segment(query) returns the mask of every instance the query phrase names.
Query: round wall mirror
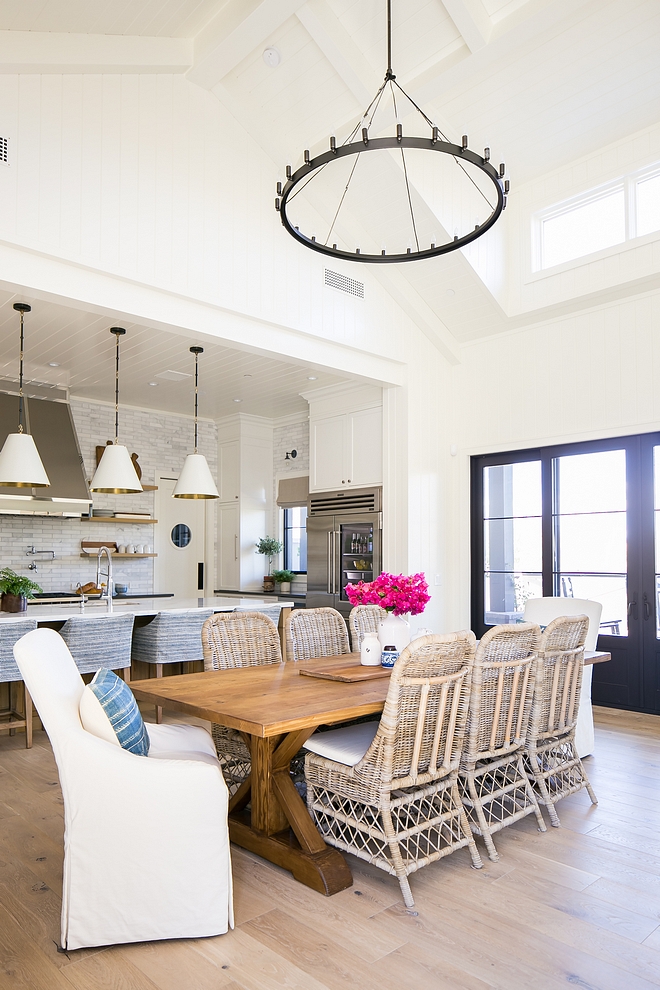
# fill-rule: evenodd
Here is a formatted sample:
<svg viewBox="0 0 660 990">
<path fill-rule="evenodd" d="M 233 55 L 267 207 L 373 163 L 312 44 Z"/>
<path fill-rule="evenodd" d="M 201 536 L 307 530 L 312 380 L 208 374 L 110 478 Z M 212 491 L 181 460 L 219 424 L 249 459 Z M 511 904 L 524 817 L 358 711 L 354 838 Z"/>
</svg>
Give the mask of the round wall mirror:
<svg viewBox="0 0 660 990">
<path fill-rule="evenodd" d="M 171 540 L 174 546 L 178 548 L 184 548 L 189 545 L 192 536 L 190 528 L 185 524 L 176 524 L 171 531 Z"/>
</svg>

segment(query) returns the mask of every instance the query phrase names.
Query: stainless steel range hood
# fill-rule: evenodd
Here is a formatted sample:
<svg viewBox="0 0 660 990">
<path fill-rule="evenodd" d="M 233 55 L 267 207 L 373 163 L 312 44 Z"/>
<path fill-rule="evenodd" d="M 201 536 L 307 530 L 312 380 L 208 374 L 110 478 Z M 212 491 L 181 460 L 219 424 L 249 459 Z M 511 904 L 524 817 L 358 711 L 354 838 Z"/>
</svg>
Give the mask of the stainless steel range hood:
<svg viewBox="0 0 660 990">
<path fill-rule="evenodd" d="M 59 396 L 67 395 L 63 390 L 37 386 L 26 387 L 26 411 L 28 428 L 34 439 L 51 484 L 48 488 L 33 489 L 0 487 L 0 514 L 19 514 L 49 516 L 80 516 L 89 512 L 91 498 L 69 403 Z M 16 387 L 15 383 L 1 382 L 0 401 L 0 450 L 9 433 L 16 432 L 18 421 L 18 395 L 13 391 Z M 40 397 L 50 392 L 54 398 Z"/>
</svg>

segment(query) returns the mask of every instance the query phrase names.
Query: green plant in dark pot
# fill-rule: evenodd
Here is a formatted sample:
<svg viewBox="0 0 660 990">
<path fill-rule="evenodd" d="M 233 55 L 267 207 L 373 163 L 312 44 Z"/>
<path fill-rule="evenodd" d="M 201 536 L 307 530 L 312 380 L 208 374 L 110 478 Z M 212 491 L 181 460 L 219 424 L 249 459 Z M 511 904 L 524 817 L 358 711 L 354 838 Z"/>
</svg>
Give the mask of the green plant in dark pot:
<svg viewBox="0 0 660 990">
<path fill-rule="evenodd" d="M 19 612 L 26 611 L 28 597 L 33 597 L 33 592 L 41 592 L 42 588 L 27 577 L 19 575 L 10 568 L 3 568 L 0 572 L 0 610 L 8 612 Z"/>
</svg>

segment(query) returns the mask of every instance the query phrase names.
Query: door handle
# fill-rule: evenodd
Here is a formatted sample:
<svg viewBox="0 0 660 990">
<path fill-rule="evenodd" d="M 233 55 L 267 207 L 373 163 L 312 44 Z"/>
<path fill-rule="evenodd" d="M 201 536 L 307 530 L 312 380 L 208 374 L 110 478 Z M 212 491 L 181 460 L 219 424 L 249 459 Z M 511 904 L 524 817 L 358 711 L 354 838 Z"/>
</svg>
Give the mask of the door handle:
<svg viewBox="0 0 660 990">
<path fill-rule="evenodd" d="M 337 594 L 337 560 L 336 555 L 337 537 L 337 533 L 333 531 L 332 538 L 332 550 L 333 572 L 333 594 Z"/>
<path fill-rule="evenodd" d="M 333 533 L 328 530 L 327 537 L 327 594 L 333 594 L 334 569 L 333 539 Z"/>
<path fill-rule="evenodd" d="M 650 608 L 650 604 L 647 597 L 646 592 L 643 596 L 643 601 L 644 619 L 645 621 L 649 619 L 651 610 Z"/>
<path fill-rule="evenodd" d="M 629 601 L 627 610 L 628 618 L 632 618 L 636 620 L 638 618 L 638 614 L 637 601 L 633 599 Z"/>
<path fill-rule="evenodd" d="M 238 536 L 235 533 L 234 541 L 235 539 L 235 561 L 238 560 L 237 547 Z"/>
</svg>

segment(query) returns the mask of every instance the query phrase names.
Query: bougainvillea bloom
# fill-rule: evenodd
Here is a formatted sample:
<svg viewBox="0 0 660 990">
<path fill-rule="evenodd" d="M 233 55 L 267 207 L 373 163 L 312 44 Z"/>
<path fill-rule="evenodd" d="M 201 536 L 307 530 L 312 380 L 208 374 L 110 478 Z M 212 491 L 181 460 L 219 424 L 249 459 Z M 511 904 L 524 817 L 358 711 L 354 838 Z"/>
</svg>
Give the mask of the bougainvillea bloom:
<svg viewBox="0 0 660 990">
<path fill-rule="evenodd" d="M 397 616 L 407 614 L 416 615 L 422 613 L 430 598 L 428 594 L 428 584 L 423 573 L 408 576 L 383 573 L 372 582 L 361 581 L 354 585 L 346 584 L 346 594 L 352 605 L 375 604 Z"/>
</svg>

